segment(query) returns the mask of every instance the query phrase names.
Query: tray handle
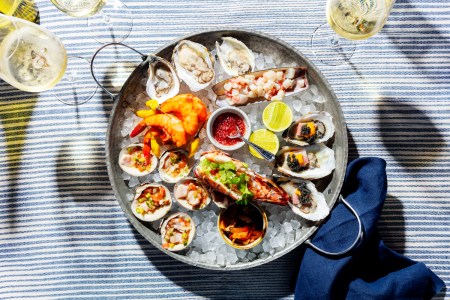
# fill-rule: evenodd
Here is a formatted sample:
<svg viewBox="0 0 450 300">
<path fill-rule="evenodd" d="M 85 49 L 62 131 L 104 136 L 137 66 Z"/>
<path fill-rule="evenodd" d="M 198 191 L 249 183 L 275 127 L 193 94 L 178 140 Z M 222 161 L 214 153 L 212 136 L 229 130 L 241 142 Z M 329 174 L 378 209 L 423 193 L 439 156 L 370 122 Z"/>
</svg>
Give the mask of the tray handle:
<svg viewBox="0 0 450 300">
<path fill-rule="evenodd" d="M 94 73 L 94 61 L 99 52 L 105 48 L 113 45 L 117 45 L 125 47 L 135 52 L 140 55 L 142 60 L 146 60 L 148 56 L 144 54 L 132 47 L 125 44 L 116 42 L 112 42 L 112 43 L 105 44 L 95 51 L 91 59 L 90 66 L 91 74 L 94 80 L 100 88 L 102 88 L 110 97 L 114 99 L 115 97 L 116 96 L 109 91 L 99 82 Z"/>
<path fill-rule="evenodd" d="M 342 195 L 339 195 L 339 201 L 343 203 L 355 216 L 357 220 L 358 224 L 358 234 L 355 240 L 351 246 L 344 250 L 339 252 L 329 252 L 318 247 L 311 242 L 311 239 L 306 240 L 305 243 L 315 250 L 321 253 L 322 254 L 330 256 L 338 256 L 343 255 L 349 252 L 357 246 L 362 241 L 363 237 L 364 236 L 362 223 L 359 216 L 352 206 L 344 199 Z"/>
</svg>

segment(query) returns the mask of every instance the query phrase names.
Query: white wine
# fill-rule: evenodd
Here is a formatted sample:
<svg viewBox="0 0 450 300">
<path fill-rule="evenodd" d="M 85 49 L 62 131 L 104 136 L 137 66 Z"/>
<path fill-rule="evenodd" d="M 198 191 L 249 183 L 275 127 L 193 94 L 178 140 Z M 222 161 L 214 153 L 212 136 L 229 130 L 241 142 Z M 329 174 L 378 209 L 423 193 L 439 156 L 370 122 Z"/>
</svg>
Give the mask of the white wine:
<svg viewBox="0 0 450 300">
<path fill-rule="evenodd" d="M 356 40 L 366 39 L 372 36 L 381 30 L 387 19 L 394 2 L 394 0 L 327 0 L 327 15 L 328 23 L 335 32 L 347 39 Z"/>
<path fill-rule="evenodd" d="M 33 0 L 0 0 L 0 13 L 11 16 L 23 19 L 32 22 L 38 22 L 39 14 L 36 6 Z"/>
<path fill-rule="evenodd" d="M 9 30 L 4 26 L 0 27 L 0 77 L 13 86 L 23 91 L 38 92 L 50 89 L 59 82 L 64 74 L 67 63 L 67 57 L 65 49 L 63 45 L 54 35 L 35 24 L 9 17 L 10 19 L 14 20 L 14 24 L 10 23 Z M 5 24 L 7 17 L 0 15 L 0 20 Z"/>
<path fill-rule="evenodd" d="M 91 16 L 101 10 L 106 3 L 107 0 L 50 0 L 58 9 L 67 14 L 73 17 L 86 17 Z"/>
</svg>

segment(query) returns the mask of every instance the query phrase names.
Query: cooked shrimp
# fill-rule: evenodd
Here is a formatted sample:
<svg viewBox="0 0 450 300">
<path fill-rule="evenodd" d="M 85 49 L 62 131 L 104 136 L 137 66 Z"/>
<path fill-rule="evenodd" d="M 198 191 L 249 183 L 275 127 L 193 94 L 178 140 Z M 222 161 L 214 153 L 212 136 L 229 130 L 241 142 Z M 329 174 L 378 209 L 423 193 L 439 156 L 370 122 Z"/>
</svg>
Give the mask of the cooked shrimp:
<svg viewBox="0 0 450 300">
<path fill-rule="evenodd" d="M 176 117 L 172 115 L 168 114 L 156 114 L 158 115 L 153 115 L 146 118 L 144 120 L 145 125 L 153 127 L 160 129 L 169 136 L 171 141 L 175 143 L 177 147 L 183 146 L 187 143 L 186 132 L 183 126 L 181 121 Z"/>
<path fill-rule="evenodd" d="M 207 118 L 207 112 L 206 107 L 200 99 L 191 94 L 182 94 L 174 97 L 168 100 L 161 104 L 160 108 L 162 112 L 166 113 L 170 113 L 175 115 L 180 118 L 186 131 L 190 135 L 196 134 L 200 127 Z"/>
</svg>

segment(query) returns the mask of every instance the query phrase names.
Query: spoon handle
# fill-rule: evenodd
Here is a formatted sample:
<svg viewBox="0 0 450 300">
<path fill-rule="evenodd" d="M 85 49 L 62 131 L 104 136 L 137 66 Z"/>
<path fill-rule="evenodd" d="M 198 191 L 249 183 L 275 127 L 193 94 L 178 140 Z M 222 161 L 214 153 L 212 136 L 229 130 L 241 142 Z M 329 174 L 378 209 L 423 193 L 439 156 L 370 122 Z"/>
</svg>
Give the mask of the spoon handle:
<svg viewBox="0 0 450 300">
<path fill-rule="evenodd" d="M 255 144 L 244 138 L 241 139 L 246 143 L 246 144 L 250 146 L 262 156 L 265 160 L 269 162 L 273 162 L 275 159 L 275 155 L 272 153 Z"/>
</svg>

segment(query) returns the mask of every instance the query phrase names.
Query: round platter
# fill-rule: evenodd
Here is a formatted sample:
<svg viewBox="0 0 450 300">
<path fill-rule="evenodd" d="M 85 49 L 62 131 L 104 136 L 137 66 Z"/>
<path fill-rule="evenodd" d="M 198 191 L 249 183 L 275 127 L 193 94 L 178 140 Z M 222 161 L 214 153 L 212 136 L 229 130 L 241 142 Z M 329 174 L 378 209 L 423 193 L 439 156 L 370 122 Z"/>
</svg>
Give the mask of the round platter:
<svg viewBox="0 0 450 300">
<path fill-rule="evenodd" d="M 155 54 L 170 60 L 173 48 L 180 40 L 187 39 L 204 45 L 210 50 L 214 49 L 215 43 L 225 36 L 232 36 L 242 41 L 254 52 L 272 56 L 275 63 L 280 62 L 294 63 L 307 69 L 310 86 L 315 85 L 326 100 L 322 105 L 322 109 L 330 113 L 333 117 L 336 130 L 333 140 L 327 144 L 335 151 L 336 167 L 333 173 L 324 179 L 315 182 L 318 190 L 323 192 L 329 207 L 333 207 L 339 195 L 343 182 L 347 163 L 348 147 L 347 134 L 345 122 L 339 103 L 329 84 L 320 72 L 304 55 L 288 44 L 275 38 L 259 32 L 230 29 L 200 32 L 180 38 L 158 49 Z M 122 171 L 117 163 L 123 140 L 121 132 L 123 127 L 123 119 L 131 100 L 138 92 L 143 90 L 142 82 L 147 77 L 148 61 L 143 61 L 133 72 L 126 81 L 119 94 L 115 97 L 115 101 L 109 121 L 106 139 L 106 154 L 108 173 L 116 198 L 128 219 L 140 234 L 153 245 L 165 253 L 185 263 L 204 268 L 218 270 L 235 270 L 251 268 L 269 262 L 282 256 L 300 245 L 314 233 L 320 225 L 307 222 L 302 225 L 300 235 L 296 235 L 294 242 L 279 251 L 263 257 L 256 256 L 253 260 L 224 265 L 214 264 L 199 260 L 194 260 L 183 252 L 174 253 L 162 248 L 160 235 L 157 229 L 159 224 L 153 225 L 138 221 L 131 211 L 129 196 L 131 190 L 122 176 Z"/>
</svg>

